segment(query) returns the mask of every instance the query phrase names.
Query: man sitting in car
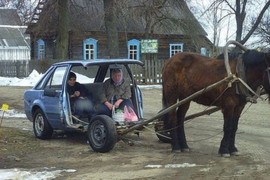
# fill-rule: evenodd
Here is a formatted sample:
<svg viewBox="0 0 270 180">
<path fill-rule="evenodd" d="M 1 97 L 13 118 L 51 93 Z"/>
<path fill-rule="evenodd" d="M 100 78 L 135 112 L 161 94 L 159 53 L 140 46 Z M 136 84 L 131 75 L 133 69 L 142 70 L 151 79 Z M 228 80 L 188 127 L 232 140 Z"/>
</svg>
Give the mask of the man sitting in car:
<svg viewBox="0 0 270 180">
<path fill-rule="evenodd" d="M 92 116 L 90 115 L 94 113 L 94 106 L 91 100 L 92 98 L 90 94 L 87 94 L 87 90 L 86 89 L 83 85 L 78 82 L 76 82 L 76 75 L 74 72 L 70 72 L 68 78 L 67 91 L 69 95 L 70 99 L 70 103 L 72 112 L 72 114 L 77 116 L 80 117 L 87 117 Z"/>
</svg>

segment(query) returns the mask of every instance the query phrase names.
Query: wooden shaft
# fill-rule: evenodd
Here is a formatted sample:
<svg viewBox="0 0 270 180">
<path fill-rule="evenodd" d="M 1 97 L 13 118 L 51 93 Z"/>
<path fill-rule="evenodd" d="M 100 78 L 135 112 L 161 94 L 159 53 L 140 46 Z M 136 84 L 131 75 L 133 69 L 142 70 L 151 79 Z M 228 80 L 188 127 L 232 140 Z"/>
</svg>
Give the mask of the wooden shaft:
<svg viewBox="0 0 270 180">
<path fill-rule="evenodd" d="M 161 111 L 156 115 L 148 120 L 146 120 L 139 124 L 137 124 L 129 128 L 124 130 L 121 132 L 119 132 L 119 135 L 122 135 L 132 131 L 136 129 L 138 129 L 151 122 L 159 118 L 173 110 L 174 110 L 181 105 L 190 101 L 200 95 L 204 93 L 213 89 L 222 84 L 226 81 L 230 82 L 232 80 L 236 77 L 235 76 L 231 74 L 223 79 L 209 86 L 198 91 L 182 100 Z"/>
</svg>

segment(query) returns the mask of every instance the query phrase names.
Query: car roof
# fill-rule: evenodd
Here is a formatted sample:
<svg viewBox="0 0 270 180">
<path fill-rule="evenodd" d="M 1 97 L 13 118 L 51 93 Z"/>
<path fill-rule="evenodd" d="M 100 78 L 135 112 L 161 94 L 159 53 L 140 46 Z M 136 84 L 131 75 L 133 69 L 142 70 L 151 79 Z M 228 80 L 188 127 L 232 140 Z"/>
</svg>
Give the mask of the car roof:
<svg viewBox="0 0 270 180">
<path fill-rule="evenodd" d="M 81 65 L 85 67 L 93 65 L 105 65 L 122 64 L 136 64 L 142 66 L 145 64 L 143 62 L 139 60 L 127 59 L 96 59 L 94 60 L 68 60 L 56 63 L 53 65 L 61 65 L 66 64 L 75 65 Z"/>
</svg>

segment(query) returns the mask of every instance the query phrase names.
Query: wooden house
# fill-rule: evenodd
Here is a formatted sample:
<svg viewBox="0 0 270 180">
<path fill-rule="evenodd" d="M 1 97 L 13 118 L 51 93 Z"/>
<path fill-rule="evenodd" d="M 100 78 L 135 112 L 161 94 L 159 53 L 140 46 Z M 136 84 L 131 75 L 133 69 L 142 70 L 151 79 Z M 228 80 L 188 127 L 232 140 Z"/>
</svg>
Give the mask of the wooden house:
<svg viewBox="0 0 270 180">
<path fill-rule="evenodd" d="M 117 7 L 117 25 L 119 41 L 119 58 L 141 59 L 153 56 L 157 59 L 166 59 L 178 52 L 183 51 L 201 52 L 203 54 L 207 54 L 208 48 L 211 43 L 207 38 L 206 33 L 190 11 L 185 3 L 173 0 L 167 0 L 160 4 L 161 1 L 151 0 L 119 0 Z M 70 16 L 69 33 L 69 59 L 85 59 L 108 58 L 107 47 L 107 37 L 104 22 L 104 6 L 102 0 L 69 0 L 69 12 Z M 57 6 L 57 0 L 40 0 L 31 23 L 28 27 L 27 32 L 31 37 L 31 59 L 55 59 L 55 45 L 57 34 L 58 17 Z"/>
<path fill-rule="evenodd" d="M 30 36 L 25 34 L 24 33 L 27 27 L 22 25 L 20 18 L 17 13 L 16 9 L 12 9 L 0 8 L 0 60 L 3 61 L 3 60 L 8 61 L 25 60 L 29 61 L 30 59 L 30 46 L 29 44 L 30 40 Z"/>
<path fill-rule="evenodd" d="M 28 64 L 30 60 L 30 36 L 25 33 L 27 26 L 23 26 L 19 17 L 16 9 L 12 9 L 0 8 L 0 76 L 17 77 L 24 77 L 29 75 L 29 68 Z"/>
</svg>

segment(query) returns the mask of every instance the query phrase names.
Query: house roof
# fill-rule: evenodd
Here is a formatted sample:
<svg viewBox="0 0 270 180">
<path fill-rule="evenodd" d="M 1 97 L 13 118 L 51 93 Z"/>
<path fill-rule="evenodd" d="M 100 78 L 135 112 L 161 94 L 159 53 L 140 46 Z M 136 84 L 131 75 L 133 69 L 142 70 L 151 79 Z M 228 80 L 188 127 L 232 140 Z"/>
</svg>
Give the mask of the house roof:
<svg viewBox="0 0 270 180">
<path fill-rule="evenodd" d="M 22 23 L 16 9 L 12 9 L 0 8 L 0 25 L 17 25 L 21 26 L 22 24 Z"/>
<path fill-rule="evenodd" d="M 151 1 L 147 0 L 127 0 L 119 3 L 116 10 L 117 20 L 117 27 L 119 32 L 140 33 L 146 33 L 146 28 L 150 26 L 149 33 L 158 34 L 179 34 L 184 35 L 192 32 L 193 34 L 202 35 L 207 35 L 206 33 L 189 9 L 187 5 L 179 2 L 180 1 L 169 0 L 161 6 L 154 0 Z M 70 0 L 70 29 L 74 31 L 105 31 L 103 1 L 99 0 Z M 30 25 L 26 33 L 32 33 L 40 31 L 41 28 L 43 32 L 56 32 L 57 18 L 56 4 L 54 0 L 48 0 L 47 4 L 44 7 L 39 20 L 36 25 Z M 43 28 L 47 26 L 47 30 Z M 38 25 L 43 26 L 38 28 Z"/>
<path fill-rule="evenodd" d="M 1 46 L 10 47 L 21 47 L 26 46 L 24 47 L 29 47 L 29 36 L 24 34 L 25 30 L 26 30 L 26 26 L 1 26 L 0 24 L 0 48 Z"/>
<path fill-rule="evenodd" d="M 16 10 L 12 9 L 6 9 L 0 8 L 0 47 L 10 47 L 8 48 L 15 47 L 25 47 L 29 48 L 29 44 L 30 38 L 29 40 L 29 35 L 24 34 L 25 31 L 27 27 L 25 26 L 21 26 L 21 22 Z"/>
</svg>

